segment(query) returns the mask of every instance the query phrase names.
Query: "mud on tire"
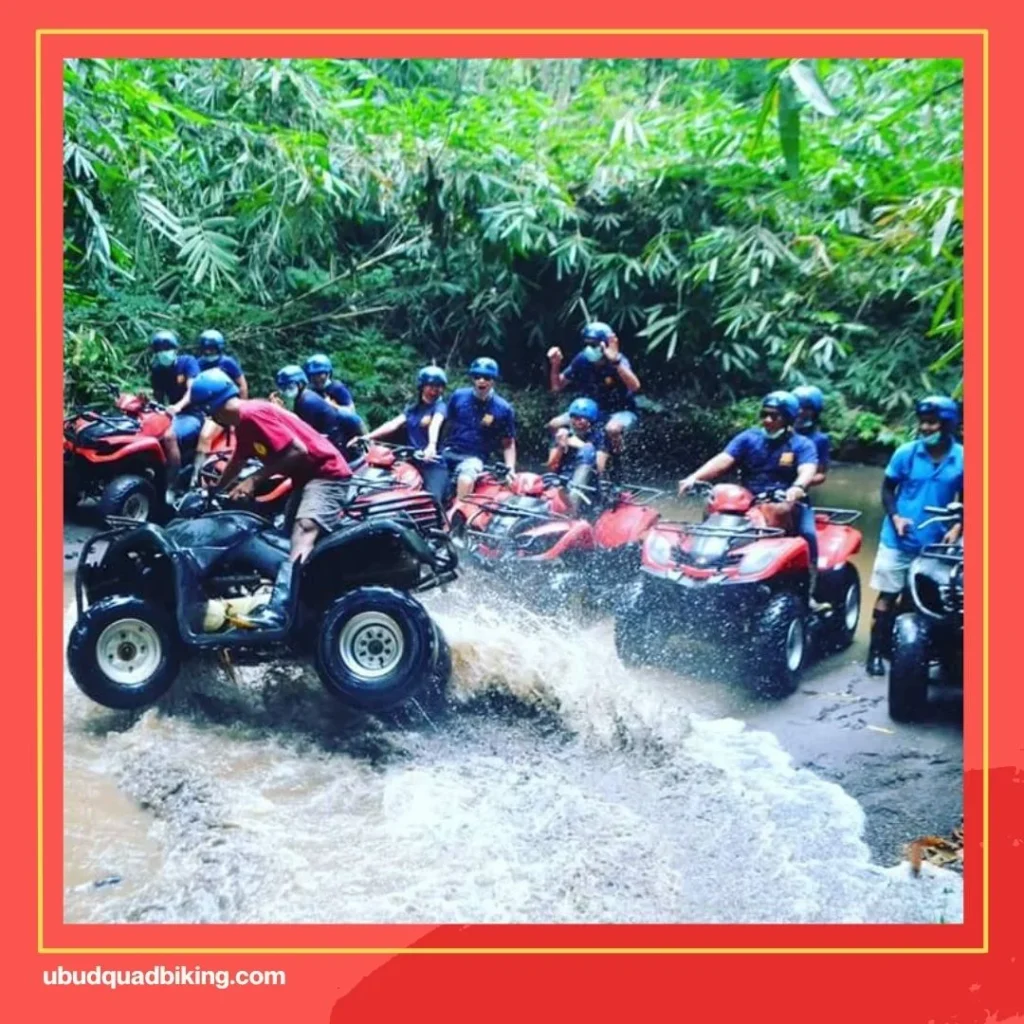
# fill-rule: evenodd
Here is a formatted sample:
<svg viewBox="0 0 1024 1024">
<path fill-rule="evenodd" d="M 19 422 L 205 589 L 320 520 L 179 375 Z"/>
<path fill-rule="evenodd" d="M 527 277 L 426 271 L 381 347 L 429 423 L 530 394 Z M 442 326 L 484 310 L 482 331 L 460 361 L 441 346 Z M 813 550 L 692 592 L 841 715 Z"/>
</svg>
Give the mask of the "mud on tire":
<svg viewBox="0 0 1024 1024">
<path fill-rule="evenodd" d="M 779 698 L 790 695 L 796 690 L 806 657 L 807 647 L 806 622 L 804 605 L 798 596 L 789 592 L 781 592 L 773 595 L 762 612 L 753 637 L 748 668 L 751 684 L 756 692 L 766 697 Z"/>
<path fill-rule="evenodd" d="M 927 630 L 922 624 L 920 617 L 914 613 L 897 616 L 892 635 L 892 650 L 888 686 L 888 707 L 890 718 L 900 722 L 911 722 L 919 720 L 925 716 L 928 698 L 930 655 L 930 645 Z"/>
<path fill-rule="evenodd" d="M 113 478 L 104 486 L 95 511 L 102 521 L 111 515 L 128 517 L 143 522 L 157 519 L 159 499 L 153 484 L 145 477 L 134 475 L 122 475 Z"/>
<path fill-rule="evenodd" d="M 138 597 L 112 596 L 101 600 L 87 609 L 74 625 L 69 637 L 67 652 L 68 665 L 75 683 L 91 699 L 107 707 L 122 710 L 137 709 L 154 703 L 171 687 L 180 669 L 181 644 L 175 625 L 167 611 Z"/>
</svg>

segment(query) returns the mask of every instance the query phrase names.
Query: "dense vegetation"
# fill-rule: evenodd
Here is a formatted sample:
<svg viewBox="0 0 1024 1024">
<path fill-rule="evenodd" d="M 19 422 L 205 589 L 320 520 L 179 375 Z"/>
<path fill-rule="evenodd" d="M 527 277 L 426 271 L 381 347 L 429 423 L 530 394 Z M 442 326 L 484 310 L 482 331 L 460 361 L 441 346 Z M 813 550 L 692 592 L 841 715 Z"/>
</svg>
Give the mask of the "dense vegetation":
<svg viewBox="0 0 1024 1024">
<path fill-rule="evenodd" d="M 429 356 L 458 371 L 477 352 L 495 354 L 531 428 L 551 411 L 544 352 L 555 343 L 574 353 L 578 328 L 588 315 L 614 324 L 652 399 L 670 414 L 647 416 L 655 449 L 705 448 L 749 408 L 739 400 L 779 383 L 814 382 L 829 390 L 832 428 L 849 441 L 886 442 L 905 427 L 913 398 L 925 389 L 958 390 L 962 372 L 962 68 L 958 61 L 715 61 L 69 60 L 65 67 L 65 392 L 69 403 L 96 398 L 102 381 L 144 382 L 148 334 L 169 326 L 189 341 L 206 326 L 223 329 L 259 394 L 268 391 L 275 368 L 317 349 L 333 354 L 373 423 L 394 410 L 413 368 Z"/>
</svg>

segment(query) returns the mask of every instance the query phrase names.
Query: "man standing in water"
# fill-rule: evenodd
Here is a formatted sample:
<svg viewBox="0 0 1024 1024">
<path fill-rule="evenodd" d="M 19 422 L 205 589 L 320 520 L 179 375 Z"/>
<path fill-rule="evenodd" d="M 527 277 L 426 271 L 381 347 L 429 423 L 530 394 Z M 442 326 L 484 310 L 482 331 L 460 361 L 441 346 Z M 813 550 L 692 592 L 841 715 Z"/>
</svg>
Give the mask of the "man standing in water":
<svg viewBox="0 0 1024 1024">
<path fill-rule="evenodd" d="M 924 546 L 938 542 L 953 543 L 960 537 L 961 525 L 957 524 L 944 532 L 943 524 L 934 523 L 922 529 L 919 524 L 930 518 L 925 506 L 945 506 L 963 494 L 963 449 L 953 436 L 960 419 L 957 402 L 947 396 L 930 396 L 917 402 L 918 438 L 899 447 L 890 459 L 882 484 L 881 499 L 886 514 L 870 582 L 871 587 L 878 592 L 873 614 L 871 636 L 866 668 L 868 675 L 883 676 L 886 670 L 884 660 L 890 655 L 892 630 L 897 601 L 906 586 L 910 564 Z"/>
</svg>

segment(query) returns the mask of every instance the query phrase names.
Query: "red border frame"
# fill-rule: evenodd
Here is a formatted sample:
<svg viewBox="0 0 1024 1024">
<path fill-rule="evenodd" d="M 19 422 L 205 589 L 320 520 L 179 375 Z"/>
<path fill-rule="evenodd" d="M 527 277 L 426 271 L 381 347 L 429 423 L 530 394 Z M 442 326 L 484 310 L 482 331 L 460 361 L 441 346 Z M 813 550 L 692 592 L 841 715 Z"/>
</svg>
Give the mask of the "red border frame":
<svg viewBox="0 0 1024 1024">
<path fill-rule="evenodd" d="M 826 29 L 821 36 L 767 37 L 763 35 L 726 37 L 662 35 L 651 37 L 611 35 L 576 38 L 565 36 L 509 36 L 487 39 L 470 36 L 389 36 L 381 40 L 366 35 L 342 41 L 335 37 L 206 37 L 126 36 L 79 38 L 47 35 L 40 40 L 44 74 L 43 109 L 45 131 L 43 138 L 43 247 L 45 302 L 43 313 L 43 405 L 40 443 L 44 452 L 56 452 L 61 348 L 58 340 L 60 317 L 60 224 L 58 199 L 60 185 L 59 134 L 59 60 L 62 55 L 148 56 L 160 54 L 218 56 L 241 54 L 294 56 L 337 53 L 386 52 L 391 55 L 463 55 L 554 56 L 611 53 L 620 56 L 681 55 L 762 56 L 770 54 L 857 56 L 963 56 L 965 60 L 965 103 L 968 112 L 965 136 L 967 251 L 966 302 L 968 321 L 968 505 L 981 509 L 983 466 L 998 453 L 979 452 L 984 431 L 984 406 L 998 407 L 1000 388 L 1012 386 L 1010 373 L 999 374 L 997 367 L 1007 363 L 994 346 L 988 354 L 993 368 L 983 395 L 983 355 L 980 344 L 986 312 L 996 330 L 996 304 L 985 310 L 983 296 L 985 265 L 983 225 L 988 199 L 984 181 L 982 133 L 984 117 L 981 74 L 982 51 L 989 39 L 981 36 L 829 36 Z M 415 942 L 420 950 L 432 947 L 568 945 L 573 946 L 728 946 L 794 945 L 806 948 L 843 945 L 837 934 L 856 932 L 855 945 L 895 947 L 935 945 L 981 947 L 984 937 L 981 903 L 981 837 L 968 831 L 967 920 L 963 926 L 858 926 L 767 926 L 645 926 L 518 926 L 423 929 L 394 926 L 347 926 L 353 938 L 338 942 L 339 928 L 323 926 L 66 926 L 61 923 L 60 845 L 45 845 L 44 877 L 47 893 L 43 935 L 48 949 L 77 947 L 239 947 L 296 945 L 293 934 L 304 932 L 302 945 L 394 948 Z M 1013 836 L 1012 818 L 1007 815 L 1014 796 L 1021 805 L 1020 772 L 1020 750 L 1013 746 L 1013 727 L 1020 719 L 1010 706 L 1010 698 L 1021 699 L 1008 686 L 1011 676 L 1000 672 L 1001 664 L 1010 669 L 1008 651 L 991 650 L 991 775 L 991 885 L 1000 897 L 993 902 L 988 956 L 948 954 L 922 964 L 923 972 L 911 969 L 906 956 L 869 959 L 875 985 L 866 988 L 877 996 L 895 982 L 902 990 L 862 1004 L 864 987 L 844 993 L 837 1005 L 835 984 L 850 964 L 861 960 L 854 954 L 815 957 L 811 964 L 795 965 L 793 956 L 738 954 L 701 957 L 701 979 L 705 984 L 717 974 L 724 981 L 735 973 L 735 956 L 742 955 L 745 984 L 727 989 L 733 1013 L 763 1011 L 763 999 L 787 977 L 791 985 L 799 978 L 804 995 L 810 966 L 831 1016 L 897 1016 L 896 1007 L 901 1005 L 900 1020 L 912 1006 L 923 1019 L 946 1020 L 956 1004 L 973 1020 L 982 1012 L 1018 1009 L 1004 1000 L 1014 998 L 1011 963 L 1021 939 L 1013 933 L 1013 867 L 1020 864 L 1020 841 Z M 378 1014 L 384 1006 L 397 1011 L 422 1006 L 423 985 L 438 995 L 445 991 L 453 972 L 472 975 L 479 1008 L 494 1016 L 493 992 L 502 991 L 502 1009 L 523 1013 L 531 1003 L 527 979 L 558 981 L 564 1013 L 571 980 L 583 981 L 597 965 L 589 957 L 561 956 L 548 958 L 489 956 L 399 956 L 354 990 L 335 1008 L 338 1019 L 364 1008 Z M 145 957 L 146 963 L 223 965 L 236 960 L 244 967 L 286 967 L 290 975 L 288 989 L 234 989 L 231 996 L 210 995 L 208 989 L 160 989 L 158 1000 L 144 989 L 124 990 L 103 1001 L 106 1017 L 117 1004 L 133 1005 L 144 998 L 148 1016 L 158 1019 L 208 1001 L 229 998 L 233 1008 L 240 998 L 254 1020 L 279 1018 L 281 1009 L 317 1005 L 322 1013 L 330 1001 L 328 992 L 347 988 L 385 958 L 376 956 L 321 957 L 247 954 L 243 956 L 154 953 Z M 680 995 L 664 985 L 667 978 L 679 977 L 694 961 L 686 955 L 682 959 L 635 956 L 600 959 L 600 985 L 591 980 L 590 998 L 573 991 L 572 1004 L 577 1013 L 585 1007 L 604 1011 L 635 1009 L 636 989 Z M 62 834 L 60 779 L 60 700 L 48 697 L 60 693 L 60 654 L 48 639 L 60 635 L 60 600 L 53 600 L 44 609 L 45 658 L 44 663 L 46 754 L 45 829 L 48 837 Z M 39 993 L 38 968 L 63 962 L 68 966 L 140 966 L 139 957 L 108 954 L 41 956 L 32 953 L 35 942 L 26 943 L 35 909 L 30 885 L 18 890 L 17 948 L 38 967 L 26 978 L 31 990 Z M 976 819 L 986 780 L 982 771 L 982 719 L 979 690 L 970 687 L 965 706 L 965 805 L 969 822 Z M 60 514 L 57 502 L 46 499 L 58 490 L 56 458 L 44 464 L 42 524 L 45 540 L 42 554 L 44 579 L 56 580 L 60 547 L 52 541 L 59 533 Z M 47 1001 L 66 1007 L 100 1004 L 101 989 L 45 989 Z M 22 794 L 20 786 L 12 798 L 12 811 L 25 835 L 30 834 L 35 792 Z M 969 623 L 982 621 L 981 562 L 973 562 Z M 9 269 L 18 285 L 11 293 L 23 297 L 35 292 L 27 260 Z M 988 540 L 981 517 L 974 516 L 968 522 L 968 543 L 973 551 L 987 552 Z M 14 856 L 19 876 L 35 878 L 34 853 L 18 841 Z M 697 998 L 688 985 L 685 1003 L 669 1005 L 723 1009 L 721 992 L 713 992 L 713 999 Z M 968 630 L 968 662 L 979 667 L 983 656 L 981 629 Z M 8 651 L 10 660 L 21 660 L 26 680 L 34 675 L 34 650 L 25 647 Z M 1011 614 L 1012 605 L 992 600 L 989 627 L 995 641 L 999 619 Z M 52 26 L 82 24 L 81 11 L 50 15 L 46 20 Z M 35 567 L 25 551 L 14 552 L 13 574 L 21 566 L 25 575 L 35 577 Z M 136 11 L 104 19 L 110 24 L 141 25 L 144 11 Z M 992 249 L 997 252 L 999 236 L 1007 243 L 1012 236 L 1008 223 L 993 224 Z M 11 178 L 22 194 L 30 194 L 23 160 Z M 449 23 L 477 26 L 483 21 L 482 12 L 475 11 L 463 17 L 452 17 Z M 27 33 L 19 35 L 18 74 L 32 66 L 23 51 Z M 19 773 L 11 778 L 29 778 L 30 750 L 18 759 Z M 998 78 L 992 65 L 992 119 L 999 105 Z M 177 13 L 182 24 L 201 25 L 205 18 L 201 12 L 187 18 L 185 10 Z M 935 24 L 940 14 L 932 4 L 916 18 Z M 542 14 L 530 19 L 522 12 L 518 17 L 522 25 L 542 25 Z M 32 230 L 24 208 L 18 210 L 19 230 Z M 510 963 L 519 983 L 512 988 L 497 985 L 509 977 Z M 862 23 L 874 27 L 885 23 L 884 10 Z M 786 1015 L 790 1020 L 805 1016 L 789 1002 Z M 559 1006 L 559 993 L 545 993 L 546 1005 Z M 28 707 L 16 720 L 27 727 L 33 716 Z M 319 989 L 319 998 L 308 1002 L 304 996 L 313 994 L 303 980 Z M 992 566 L 993 596 L 999 584 L 998 567 Z M 30 627 L 27 615 L 24 630 L 14 629 L 11 635 L 28 636 Z M 33 118 L 18 125 L 20 139 L 25 128 L 35 128 Z M 991 289 L 999 279 L 997 264 L 992 264 Z M 963 983 L 964 972 L 978 979 L 973 987 Z M 356 25 L 359 14 L 346 12 L 346 20 Z M 252 12 L 232 20 L 252 23 Z M 993 199 L 997 194 L 998 174 L 993 174 Z M 650 18 L 650 23 L 668 24 L 668 18 Z M 14 614 L 25 615 L 29 607 L 23 603 Z M 985 999 L 966 997 L 987 989 Z M 907 985 L 910 978 L 922 977 L 922 984 Z M 992 51 L 995 56 L 999 36 L 992 36 Z M 907 23 L 913 23 L 915 16 L 903 9 Z M 993 521 L 991 538 L 998 539 L 997 526 Z M 922 954 L 908 954 L 914 966 Z M 816 1020 L 823 1010 L 820 1002 L 813 1013 Z M 24 480 L 34 473 L 34 466 L 28 465 Z M 821 23 L 820 12 L 814 12 L 813 22 Z M 856 13 L 868 19 L 868 12 L 862 8 Z M 18 694 L 17 708 L 25 703 Z M 999 991 L 1004 999 L 991 999 Z M 506 27 L 512 19 L 500 19 Z M 993 159 L 993 172 L 1000 165 Z"/>
</svg>

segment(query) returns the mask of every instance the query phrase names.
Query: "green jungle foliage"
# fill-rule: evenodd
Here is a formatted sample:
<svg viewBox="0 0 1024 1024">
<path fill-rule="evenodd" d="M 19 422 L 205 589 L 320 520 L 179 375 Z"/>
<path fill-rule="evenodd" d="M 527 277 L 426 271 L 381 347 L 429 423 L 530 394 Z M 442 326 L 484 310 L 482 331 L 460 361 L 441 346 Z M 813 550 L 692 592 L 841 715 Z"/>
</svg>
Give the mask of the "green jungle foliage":
<svg viewBox="0 0 1024 1024">
<path fill-rule="evenodd" d="M 331 353 L 372 424 L 391 414 L 410 392 L 413 370 L 427 359 L 446 365 L 455 379 L 478 352 L 495 356 L 520 410 L 527 450 L 543 447 L 542 422 L 565 402 L 546 393 L 548 347 L 558 344 L 571 357 L 587 317 L 610 321 L 643 380 L 649 450 L 704 453 L 750 413 L 749 398 L 779 384 L 817 383 L 830 394 L 830 427 L 850 452 L 905 437 L 914 398 L 931 390 L 960 394 L 962 382 L 962 66 L 954 60 L 96 60 L 65 63 L 64 206 L 65 397 L 68 404 L 100 400 L 106 381 L 141 387 L 147 380 L 146 341 L 154 328 L 173 328 L 187 344 L 205 327 L 218 327 L 243 363 L 255 395 L 269 392 L 275 369 L 317 350 Z"/>
</svg>

